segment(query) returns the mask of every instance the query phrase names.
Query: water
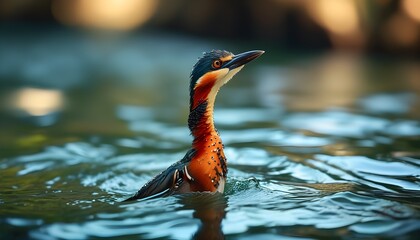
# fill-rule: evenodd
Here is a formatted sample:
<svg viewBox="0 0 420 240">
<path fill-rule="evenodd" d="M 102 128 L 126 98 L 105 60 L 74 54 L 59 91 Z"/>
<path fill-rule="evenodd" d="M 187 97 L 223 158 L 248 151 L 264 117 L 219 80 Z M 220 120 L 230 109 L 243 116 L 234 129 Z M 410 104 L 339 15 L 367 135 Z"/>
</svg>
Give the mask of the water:
<svg viewBox="0 0 420 240">
<path fill-rule="evenodd" d="M 225 194 L 194 194 L 127 203 L 120 203 L 157 173 L 182 157 L 190 146 L 191 137 L 186 126 L 188 93 L 187 76 L 194 61 L 203 50 L 229 44 L 198 42 L 190 39 L 152 37 L 117 39 L 97 45 L 97 40 L 72 36 L 75 44 L 60 48 L 66 41 L 55 35 L 35 39 L 25 56 L 16 52 L 20 43 L 15 43 L 7 51 L 9 68 L 0 68 L 0 75 L 4 84 L 12 78 L 18 82 L 12 86 L 8 84 L 1 90 L 3 98 L 0 173 L 0 239 L 72 239 L 103 238 L 134 239 L 219 239 L 223 237 L 230 239 L 396 238 L 415 239 L 420 232 L 420 135 L 419 64 L 415 62 L 393 62 L 365 59 L 350 55 L 326 54 L 313 56 L 281 57 L 282 51 L 273 50 L 247 67 L 220 92 L 216 105 L 216 125 L 225 144 L 229 170 Z M 59 74 L 48 67 L 50 62 L 75 70 L 61 82 Z M 27 94 L 32 101 L 42 96 L 55 104 L 49 105 L 23 103 Z M 24 62 L 26 55 L 44 60 L 34 63 Z M 41 76 L 44 82 L 33 88 L 31 83 Z M 186 44 L 191 50 L 179 57 Z M 56 48 L 59 54 L 51 54 L 47 48 Z M 42 40 L 53 38 L 49 44 Z M 39 92 L 41 85 L 47 91 Z"/>
</svg>

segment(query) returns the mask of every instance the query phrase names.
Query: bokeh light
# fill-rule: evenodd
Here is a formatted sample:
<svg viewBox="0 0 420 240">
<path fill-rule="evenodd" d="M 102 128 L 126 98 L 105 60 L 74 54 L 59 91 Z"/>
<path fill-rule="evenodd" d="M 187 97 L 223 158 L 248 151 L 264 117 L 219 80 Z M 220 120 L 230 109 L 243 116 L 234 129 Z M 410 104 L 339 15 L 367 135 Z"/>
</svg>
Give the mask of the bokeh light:
<svg viewBox="0 0 420 240">
<path fill-rule="evenodd" d="M 24 112 L 32 116 L 41 116 L 46 115 L 50 113 L 58 111 L 62 109 L 64 105 L 64 97 L 62 92 L 58 90 L 45 89 L 35 88 L 31 88 L 27 87 L 18 90 L 12 94 L 11 100 L 11 104 L 14 108 L 16 110 Z"/>
<path fill-rule="evenodd" d="M 329 0 L 321 0 L 317 1 L 311 1 L 307 2 L 307 8 L 309 13 L 318 24 L 327 30 L 333 45 L 338 48 L 350 46 L 354 48 L 359 48 L 363 47 L 365 41 L 361 27 L 361 15 L 358 10 L 356 1 L 350 0 L 343 0 L 339 1 Z"/>
<path fill-rule="evenodd" d="M 315 19 L 319 24 L 323 26 L 331 32 L 335 34 L 342 35 L 349 35 L 354 33 L 358 31 L 359 25 L 359 16 L 356 9 L 355 2 L 350 0 L 342 0 L 338 1 L 330 0 L 320 0 L 318 1 L 312 1 L 313 9 L 312 13 Z"/>
<path fill-rule="evenodd" d="M 420 1 L 416 0 L 406 0 L 402 1 L 402 6 L 407 15 L 418 22 L 420 22 Z"/>
<path fill-rule="evenodd" d="M 156 8 L 157 2 L 153 0 L 126 0 L 122 1 L 118 0 L 54 0 L 51 7 L 53 16 L 60 22 L 67 25 L 72 25 L 97 28 L 101 29 L 122 30 L 130 30 L 140 26 L 146 22 L 153 14 Z"/>
</svg>

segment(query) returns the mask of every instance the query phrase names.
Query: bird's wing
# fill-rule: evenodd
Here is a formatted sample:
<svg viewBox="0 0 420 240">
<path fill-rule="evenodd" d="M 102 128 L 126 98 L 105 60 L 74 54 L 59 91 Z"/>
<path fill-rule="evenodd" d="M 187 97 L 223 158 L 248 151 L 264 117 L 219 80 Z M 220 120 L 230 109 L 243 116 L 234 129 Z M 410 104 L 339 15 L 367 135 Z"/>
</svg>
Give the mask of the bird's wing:
<svg viewBox="0 0 420 240">
<path fill-rule="evenodd" d="M 160 173 L 148 182 L 133 196 L 123 201 L 129 201 L 139 199 L 162 197 L 168 196 L 174 193 L 177 187 L 182 183 L 183 179 L 184 172 L 184 168 L 191 158 L 194 151 L 190 150 L 186 154 L 183 159 L 175 163 Z"/>
</svg>

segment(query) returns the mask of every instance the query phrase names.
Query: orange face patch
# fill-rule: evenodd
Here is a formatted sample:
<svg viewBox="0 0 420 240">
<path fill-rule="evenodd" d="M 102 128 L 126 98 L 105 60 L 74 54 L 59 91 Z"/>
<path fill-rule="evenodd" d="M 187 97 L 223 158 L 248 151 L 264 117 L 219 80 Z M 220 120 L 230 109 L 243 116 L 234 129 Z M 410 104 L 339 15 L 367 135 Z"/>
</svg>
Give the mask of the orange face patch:
<svg viewBox="0 0 420 240">
<path fill-rule="evenodd" d="M 229 70 L 221 69 L 219 70 L 218 70 L 207 73 L 200 78 L 197 82 L 194 88 L 193 103 L 193 108 L 197 107 L 199 104 L 203 102 L 207 99 L 210 92 L 214 86 L 218 79 L 224 78 L 222 77 L 225 76 L 228 71 Z"/>
</svg>

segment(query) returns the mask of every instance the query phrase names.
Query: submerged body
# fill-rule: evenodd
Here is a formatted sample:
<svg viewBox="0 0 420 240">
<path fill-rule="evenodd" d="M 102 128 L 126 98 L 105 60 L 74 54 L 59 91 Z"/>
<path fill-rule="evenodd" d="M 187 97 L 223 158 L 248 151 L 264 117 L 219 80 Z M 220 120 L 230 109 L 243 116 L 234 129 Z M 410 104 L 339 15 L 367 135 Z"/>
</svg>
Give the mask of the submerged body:
<svg viewBox="0 0 420 240">
<path fill-rule="evenodd" d="M 194 66 L 190 78 L 190 112 L 188 120 L 188 125 L 194 139 L 191 148 L 183 158 L 169 167 L 147 183 L 133 196 L 126 200 L 139 199 L 166 196 L 179 193 L 198 192 L 219 192 L 223 193 L 227 174 L 227 162 L 224 154 L 222 141 L 214 125 L 213 116 L 213 112 L 215 99 L 220 87 L 226 83 L 250 61 L 260 56 L 265 51 L 251 51 L 236 55 L 226 51 L 218 50 L 214 50 L 203 55 Z"/>
</svg>

